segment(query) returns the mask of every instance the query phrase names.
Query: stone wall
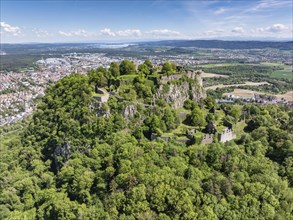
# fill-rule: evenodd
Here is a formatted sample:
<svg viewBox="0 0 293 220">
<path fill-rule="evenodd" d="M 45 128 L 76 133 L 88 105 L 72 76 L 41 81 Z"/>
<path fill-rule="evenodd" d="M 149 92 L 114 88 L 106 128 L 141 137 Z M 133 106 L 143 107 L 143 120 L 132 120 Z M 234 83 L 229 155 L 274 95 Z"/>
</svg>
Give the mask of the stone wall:
<svg viewBox="0 0 293 220">
<path fill-rule="evenodd" d="M 236 137 L 235 133 L 234 135 L 231 129 L 227 128 L 226 128 L 219 134 L 218 138 L 219 136 L 219 142 L 225 143 L 226 142 L 236 138 Z"/>
<path fill-rule="evenodd" d="M 96 91 L 96 93 L 102 96 L 95 96 L 95 99 L 99 102 L 104 103 L 108 101 L 109 97 L 109 93 L 108 93 L 105 91 L 101 89 L 100 90 L 97 86 Z"/>
<path fill-rule="evenodd" d="M 205 134 L 201 143 L 204 144 L 209 144 L 213 142 L 213 134 Z"/>
<path fill-rule="evenodd" d="M 95 96 L 95 99 L 99 102 L 103 103 L 107 102 L 109 98 L 109 94 L 107 94 L 109 93 L 105 94 L 102 96 Z"/>
</svg>

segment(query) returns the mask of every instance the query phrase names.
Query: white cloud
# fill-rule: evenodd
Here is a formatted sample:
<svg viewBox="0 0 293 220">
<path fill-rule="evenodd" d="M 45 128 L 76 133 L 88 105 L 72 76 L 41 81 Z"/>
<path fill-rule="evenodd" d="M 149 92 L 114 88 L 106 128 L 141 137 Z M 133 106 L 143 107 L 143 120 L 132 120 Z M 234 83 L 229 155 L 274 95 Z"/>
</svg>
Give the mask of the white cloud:
<svg viewBox="0 0 293 220">
<path fill-rule="evenodd" d="M 264 33 L 265 31 L 265 29 L 263 28 L 257 28 L 250 30 L 254 33 Z"/>
<path fill-rule="evenodd" d="M 249 11 L 256 11 L 265 10 L 269 9 L 269 10 L 278 8 L 283 7 L 288 7 L 286 6 L 292 7 L 292 1 L 290 0 L 261 0 L 253 7 L 248 10 Z"/>
<path fill-rule="evenodd" d="M 269 32 L 278 33 L 276 32 L 281 32 L 288 29 L 288 27 L 283 24 L 275 24 L 271 26 L 266 28 L 265 30 Z"/>
<path fill-rule="evenodd" d="M 244 27 L 236 27 L 232 29 L 232 32 L 235 33 L 244 33 L 245 32 L 243 28 Z"/>
<path fill-rule="evenodd" d="M 122 37 L 140 37 L 142 34 L 140 30 L 136 29 L 127 29 L 125 30 L 121 30 L 116 32 L 116 35 Z"/>
<path fill-rule="evenodd" d="M 0 27 L 3 28 L 4 32 L 11 34 L 14 36 L 20 36 L 21 34 L 21 29 L 19 27 L 10 25 L 5 22 L 0 22 Z"/>
<path fill-rule="evenodd" d="M 217 15 L 222 14 L 228 11 L 228 9 L 224 8 L 220 8 L 213 13 Z"/>
<path fill-rule="evenodd" d="M 68 37 L 88 37 L 93 35 L 93 34 L 89 32 L 82 29 L 80 30 L 68 32 L 61 31 L 57 32 L 61 35 Z"/>
<path fill-rule="evenodd" d="M 145 33 L 150 35 L 154 37 L 177 37 L 181 35 L 181 33 L 180 32 L 166 29 L 161 29 L 159 30 L 153 30 L 145 32 Z"/>
<path fill-rule="evenodd" d="M 253 29 L 251 29 L 252 34 L 253 33 L 260 34 L 271 35 L 275 35 L 281 33 L 288 33 L 289 27 L 288 27 L 283 24 L 275 24 L 273 25 L 265 28 L 261 27 L 260 27 Z"/>
<path fill-rule="evenodd" d="M 100 34 L 108 36 L 114 37 L 117 35 L 115 33 L 110 30 L 112 29 L 106 28 L 99 31 L 102 33 Z"/>
<path fill-rule="evenodd" d="M 75 37 L 80 36 L 85 37 L 94 36 L 120 38 L 147 38 L 152 37 L 150 38 L 171 37 L 178 37 L 183 35 L 180 32 L 172 30 L 164 29 L 153 30 L 147 31 L 142 31 L 138 29 L 127 29 L 123 30 L 113 31 L 109 28 L 105 28 L 95 33 L 91 32 L 88 32 L 84 30 L 72 31 L 69 32 L 61 31 L 58 32 L 59 34 L 60 35 L 68 37 Z"/>
<path fill-rule="evenodd" d="M 156 38 L 163 37 L 176 37 L 181 36 L 181 33 L 176 31 L 166 29 L 162 29 L 146 31 L 142 31 L 138 29 L 127 29 L 123 30 L 113 31 L 109 28 L 105 28 L 105 29 L 100 30 L 100 34 L 105 36 L 116 37 L 127 37 L 131 38 L 136 37 L 152 37 Z"/>
<path fill-rule="evenodd" d="M 226 31 L 223 29 L 216 29 L 214 30 L 208 30 L 198 34 L 196 34 L 196 36 L 213 37 L 221 35 Z"/>
<path fill-rule="evenodd" d="M 39 38 L 41 38 L 49 36 L 49 32 L 48 31 L 35 28 L 31 30 L 36 34 L 36 36 Z"/>
<path fill-rule="evenodd" d="M 113 31 L 109 28 L 105 28 L 101 30 L 100 31 L 101 35 L 113 37 L 138 37 L 142 36 L 142 32 L 138 29 L 128 29 L 116 31 L 115 32 Z"/>
</svg>

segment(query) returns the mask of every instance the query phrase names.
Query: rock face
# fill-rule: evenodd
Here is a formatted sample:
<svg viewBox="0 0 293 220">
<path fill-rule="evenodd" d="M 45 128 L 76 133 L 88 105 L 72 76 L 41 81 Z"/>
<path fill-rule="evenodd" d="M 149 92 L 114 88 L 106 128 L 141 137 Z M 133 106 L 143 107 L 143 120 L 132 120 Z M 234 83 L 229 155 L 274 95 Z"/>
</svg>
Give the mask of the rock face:
<svg viewBox="0 0 293 220">
<path fill-rule="evenodd" d="M 188 77 L 192 79 L 196 79 L 201 87 L 202 85 L 203 87 L 203 83 L 201 75 L 201 71 L 189 71 L 187 74 Z"/>
<path fill-rule="evenodd" d="M 188 71 L 185 73 L 167 76 L 163 76 L 160 81 L 161 84 L 157 92 L 154 96 L 155 100 L 160 98 L 163 99 L 169 103 L 172 103 L 173 108 L 179 108 L 183 106 L 185 100 L 190 99 L 198 102 L 200 99 L 205 97 L 204 88 L 203 90 L 202 84 L 201 71 Z M 190 79 L 188 80 L 184 80 L 184 77 Z"/>
<path fill-rule="evenodd" d="M 189 99 L 193 100 L 197 102 L 202 98 L 204 98 L 204 91 L 202 87 L 197 83 L 196 82 L 193 86 L 188 82 L 181 82 L 181 84 L 177 84 L 161 85 L 159 89 L 155 95 L 155 99 L 159 99 L 160 98 L 168 102 L 168 103 L 172 103 L 172 107 L 174 108 L 178 108 L 183 107 L 184 101 L 188 99 Z"/>
<path fill-rule="evenodd" d="M 137 107 L 135 105 L 131 104 L 132 105 L 128 105 L 124 108 L 122 113 L 125 119 L 128 120 L 131 118 L 129 117 L 133 117 L 135 114 L 137 110 Z"/>
</svg>

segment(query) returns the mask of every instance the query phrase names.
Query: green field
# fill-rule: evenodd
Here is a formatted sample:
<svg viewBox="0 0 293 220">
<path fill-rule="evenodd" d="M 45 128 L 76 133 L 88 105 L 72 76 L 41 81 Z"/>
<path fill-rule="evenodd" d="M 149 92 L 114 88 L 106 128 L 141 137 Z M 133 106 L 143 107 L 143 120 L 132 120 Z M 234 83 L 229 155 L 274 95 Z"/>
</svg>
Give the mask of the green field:
<svg viewBox="0 0 293 220">
<path fill-rule="evenodd" d="M 282 78 L 289 79 L 293 79 L 293 74 L 292 70 L 286 69 L 282 70 L 280 70 L 274 71 L 271 75 L 271 77 L 276 78 Z"/>
<path fill-rule="evenodd" d="M 267 62 L 263 62 L 259 64 L 261 65 L 275 67 L 277 67 L 281 69 L 279 70 L 274 71 L 271 75 L 272 78 L 276 78 L 281 79 L 281 78 L 286 79 L 293 79 L 293 76 L 292 67 L 288 65 L 286 65 L 282 63 Z"/>
<path fill-rule="evenodd" d="M 269 62 L 261 62 L 260 65 L 273 66 L 282 67 L 286 66 L 285 65 L 281 63 Z"/>
</svg>

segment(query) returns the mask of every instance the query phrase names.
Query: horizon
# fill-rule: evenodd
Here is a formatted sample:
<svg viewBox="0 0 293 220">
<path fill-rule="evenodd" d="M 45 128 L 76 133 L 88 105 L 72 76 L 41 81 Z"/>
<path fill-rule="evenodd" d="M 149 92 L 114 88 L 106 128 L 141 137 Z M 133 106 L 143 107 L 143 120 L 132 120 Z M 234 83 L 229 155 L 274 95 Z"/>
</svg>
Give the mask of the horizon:
<svg viewBox="0 0 293 220">
<path fill-rule="evenodd" d="M 143 40 L 133 41 L 110 41 L 84 42 L 77 42 L 79 41 L 73 42 L 27 42 L 7 43 L 1 43 L 0 41 L 0 45 L 23 45 L 28 44 L 26 45 L 35 44 L 104 44 L 108 45 L 113 44 L 113 45 L 120 44 L 125 44 L 134 45 L 142 43 L 156 42 L 179 41 L 213 41 L 234 42 L 256 42 L 283 43 L 289 43 L 293 42 L 293 39 L 266 39 L 268 40 L 262 39 L 251 39 L 253 40 L 247 39 L 248 40 L 242 39 L 238 39 L 240 40 L 234 39 L 226 39 L 228 40 L 220 39 L 165 39 L 147 40 L 141 39 Z"/>
<path fill-rule="evenodd" d="M 215 40 L 238 41 L 292 41 L 292 12 L 293 2 L 286 0 L 282 1 L 272 0 L 242 1 L 219 1 L 215 0 L 207 1 L 157 1 L 153 0 L 139 1 L 26 1 L 9 1 L 3 0 L 1 4 L 1 17 L 0 28 L 1 43 L 21 44 L 26 43 L 80 43 L 113 42 L 135 42 L 169 40 Z"/>
</svg>

